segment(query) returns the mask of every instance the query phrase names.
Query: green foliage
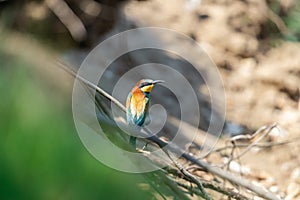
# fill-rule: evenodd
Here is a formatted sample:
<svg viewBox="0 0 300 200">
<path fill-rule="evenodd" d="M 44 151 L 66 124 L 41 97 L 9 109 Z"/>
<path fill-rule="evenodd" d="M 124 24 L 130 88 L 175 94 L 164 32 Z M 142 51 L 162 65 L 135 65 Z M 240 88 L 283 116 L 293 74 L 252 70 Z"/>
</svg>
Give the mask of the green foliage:
<svg viewBox="0 0 300 200">
<path fill-rule="evenodd" d="M 138 175 L 134 175 L 118 172 L 103 165 L 93 158 L 82 145 L 73 124 L 71 108 L 71 98 L 62 97 L 60 93 L 46 85 L 36 77 L 37 75 L 31 71 L 29 67 L 21 61 L 0 52 L 0 89 L 1 93 L 0 112 L 0 199 L 97 199 L 149 199 L 149 194 L 138 188 L 137 184 L 144 180 Z"/>
<path fill-rule="evenodd" d="M 296 4 L 294 8 L 288 13 L 286 17 L 283 18 L 290 32 L 290 34 L 284 38 L 293 41 L 299 41 L 300 39 L 300 2 L 298 1 L 296 1 Z"/>
<path fill-rule="evenodd" d="M 275 1 L 271 0 L 268 5 L 283 21 L 287 28 L 289 32 L 284 35 L 283 36 L 284 39 L 292 41 L 300 41 L 300 1 L 295 1 L 295 5 L 294 3 L 288 10 L 286 10 L 281 6 L 279 1 Z M 272 29 L 269 29 L 270 34 L 272 31 L 273 33 Z"/>
</svg>

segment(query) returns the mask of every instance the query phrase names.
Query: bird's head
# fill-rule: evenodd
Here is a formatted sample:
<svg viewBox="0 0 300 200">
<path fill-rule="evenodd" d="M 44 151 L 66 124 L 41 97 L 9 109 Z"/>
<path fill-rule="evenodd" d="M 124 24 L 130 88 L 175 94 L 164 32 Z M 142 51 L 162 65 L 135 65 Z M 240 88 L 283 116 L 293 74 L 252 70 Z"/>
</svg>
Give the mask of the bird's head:
<svg viewBox="0 0 300 200">
<path fill-rule="evenodd" d="M 165 81 L 159 80 L 143 79 L 141 80 L 135 85 L 139 88 L 145 93 L 150 93 L 155 85 L 158 83 L 162 83 Z"/>
</svg>

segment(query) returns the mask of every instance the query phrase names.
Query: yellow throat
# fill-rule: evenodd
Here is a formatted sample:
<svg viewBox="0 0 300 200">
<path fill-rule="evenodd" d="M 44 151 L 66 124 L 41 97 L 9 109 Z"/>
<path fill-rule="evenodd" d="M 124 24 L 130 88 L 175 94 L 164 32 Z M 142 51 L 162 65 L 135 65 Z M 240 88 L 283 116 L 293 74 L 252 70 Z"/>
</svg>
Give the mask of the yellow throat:
<svg viewBox="0 0 300 200">
<path fill-rule="evenodd" d="M 150 93 L 154 86 L 154 84 L 150 84 L 152 85 L 148 85 L 141 88 L 142 91 L 148 93 Z"/>
</svg>

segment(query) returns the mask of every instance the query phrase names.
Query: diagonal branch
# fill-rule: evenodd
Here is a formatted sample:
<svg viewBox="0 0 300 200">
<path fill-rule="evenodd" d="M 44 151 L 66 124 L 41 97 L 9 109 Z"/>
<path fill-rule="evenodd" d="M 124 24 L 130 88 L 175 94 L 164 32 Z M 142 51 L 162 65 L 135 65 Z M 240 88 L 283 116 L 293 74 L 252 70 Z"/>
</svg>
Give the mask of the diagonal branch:
<svg viewBox="0 0 300 200">
<path fill-rule="evenodd" d="M 79 41 L 81 41 L 86 38 L 87 32 L 85 28 L 84 25 L 77 15 L 76 15 L 64 0 L 45 0 L 46 5 L 48 6 L 50 10 L 54 13 L 65 26 L 67 28 L 74 40 Z"/>
<path fill-rule="evenodd" d="M 211 166 L 210 164 L 199 160 L 197 158 L 174 145 L 169 143 L 165 142 L 156 136 L 151 134 L 150 130 L 143 128 L 141 133 L 147 136 L 152 135 L 146 139 L 155 143 L 161 148 L 167 147 L 170 152 L 180 155 L 187 160 L 196 165 L 213 174 L 229 181 L 233 183 L 241 186 L 255 193 L 259 196 L 271 200 L 279 200 L 280 198 L 275 195 L 264 188 L 254 185 L 249 181 L 240 177 L 229 172 L 216 167 Z M 118 106 L 122 111 L 126 112 L 125 108 L 119 101 L 97 86 L 80 76 L 75 73 L 70 67 L 63 63 L 64 62 L 58 61 L 59 68 L 60 67 L 73 76 L 97 91 Z"/>
<path fill-rule="evenodd" d="M 120 102 L 105 91 L 99 87 L 95 85 L 86 79 L 77 74 L 75 71 L 73 71 L 71 67 L 59 60 L 58 63 L 59 67 L 61 68 L 79 80 L 91 88 L 95 90 L 119 107 L 122 111 L 126 112 L 126 108 L 124 107 L 122 103 L 120 103 Z"/>
</svg>

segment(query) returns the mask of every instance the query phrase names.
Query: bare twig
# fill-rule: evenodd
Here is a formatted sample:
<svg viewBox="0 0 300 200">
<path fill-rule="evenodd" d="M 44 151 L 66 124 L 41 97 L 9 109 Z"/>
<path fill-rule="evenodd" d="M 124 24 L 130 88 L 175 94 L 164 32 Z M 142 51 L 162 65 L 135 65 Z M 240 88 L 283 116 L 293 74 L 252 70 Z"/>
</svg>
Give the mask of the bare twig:
<svg viewBox="0 0 300 200">
<path fill-rule="evenodd" d="M 204 187 L 218 192 L 227 196 L 231 198 L 233 198 L 237 200 L 248 200 L 250 199 L 240 194 L 233 191 L 228 190 L 224 190 L 224 188 L 222 188 L 212 183 L 204 182 L 202 183 Z M 201 196 L 202 194 L 202 193 L 194 188 L 193 188 L 188 185 L 183 183 L 177 182 L 178 185 L 186 189 L 190 190 L 194 193 Z"/>
<path fill-rule="evenodd" d="M 185 177 L 196 184 L 197 185 L 199 189 L 202 194 L 203 198 L 207 199 L 205 200 L 210 200 L 212 199 L 205 190 L 201 182 L 193 175 L 189 172 L 183 167 L 174 159 L 172 158 L 170 154 L 168 154 L 173 162 L 174 164 Z"/>
<path fill-rule="evenodd" d="M 277 127 L 277 123 L 276 122 L 270 125 L 266 125 L 261 127 L 251 135 L 249 134 L 243 135 L 239 135 L 231 137 L 230 139 L 231 143 L 232 141 L 236 142 L 234 141 L 245 140 L 252 140 L 254 139 L 264 131 L 267 130 L 265 133 L 266 134 L 263 134 L 261 138 L 262 138 L 267 134 L 274 128 Z"/>
<path fill-rule="evenodd" d="M 71 67 L 61 61 L 58 61 L 58 63 L 59 67 L 60 67 L 73 76 L 93 89 L 100 93 L 102 95 L 109 100 L 119 107 L 122 111 L 126 112 L 126 108 L 120 102 L 105 91 L 84 78 L 80 76 L 74 71 L 73 71 Z"/>
<path fill-rule="evenodd" d="M 64 0 L 46 0 L 45 2 L 46 4 L 49 8 L 59 19 L 65 26 L 68 30 L 72 36 L 74 40 L 78 41 L 82 41 L 86 37 L 87 33 L 85 28 L 82 22 L 76 15 Z"/>
<path fill-rule="evenodd" d="M 277 123 L 273 123 L 273 124 L 265 126 L 264 126 L 259 129 L 252 135 L 248 137 L 251 141 L 252 140 L 258 136 L 261 132 L 266 131 L 261 136 L 247 147 L 243 152 L 236 156 L 231 158 L 230 160 L 238 159 L 239 158 L 246 154 L 251 148 L 260 141 L 267 135 L 269 134 L 271 130 L 277 127 Z M 233 138 L 235 137 L 231 138 L 231 142 L 233 142 L 234 147 L 235 145 L 235 141 L 239 140 L 237 139 L 242 139 L 241 137 L 239 138 Z"/>
<path fill-rule="evenodd" d="M 252 145 L 253 147 L 264 148 L 269 148 L 275 146 L 279 146 L 293 143 L 297 141 L 298 140 L 300 140 L 300 137 L 297 137 L 293 138 L 293 139 L 281 142 L 270 142 L 254 144 Z M 227 145 L 216 149 L 212 151 L 211 152 L 211 153 L 216 152 L 220 152 L 228 149 L 232 149 L 233 148 L 232 145 Z M 244 147 L 249 147 L 249 144 L 235 144 L 235 147 L 243 148 Z"/>
<path fill-rule="evenodd" d="M 239 193 L 234 192 L 232 189 L 227 189 L 219 186 L 211 182 L 206 181 L 202 181 L 202 186 L 205 188 L 213 190 L 217 192 L 225 195 L 229 197 L 229 198 L 233 198 L 239 200 L 247 200 L 249 199 L 245 196 Z M 197 189 L 193 187 L 191 186 L 193 185 L 188 185 L 184 183 L 178 179 L 174 179 L 175 182 L 182 187 L 188 190 L 192 193 L 199 195 L 204 198 L 203 193 Z M 166 171 L 166 173 L 172 174 L 176 177 L 182 178 L 187 181 L 191 181 L 185 176 L 182 176 L 182 173 L 177 169 L 167 167 L 163 169 L 167 170 Z"/>
</svg>

